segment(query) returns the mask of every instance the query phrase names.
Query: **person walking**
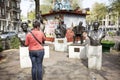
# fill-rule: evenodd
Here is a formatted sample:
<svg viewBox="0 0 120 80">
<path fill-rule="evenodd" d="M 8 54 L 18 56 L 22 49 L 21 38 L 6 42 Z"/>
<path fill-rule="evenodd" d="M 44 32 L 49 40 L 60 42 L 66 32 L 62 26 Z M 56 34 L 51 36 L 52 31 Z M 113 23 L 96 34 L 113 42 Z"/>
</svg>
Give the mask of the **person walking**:
<svg viewBox="0 0 120 80">
<path fill-rule="evenodd" d="M 28 32 L 26 36 L 25 45 L 28 46 L 29 51 L 29 55 L 32 63 L 32 71 L 31 69 L 32 76 L 32 80 L 42 80 L 42 65 L 44 54 L 44 47 L 41 45 L 44 43 L 45 39 L 45 35 L 44 34 L 40 29 L 40 22 L 36 20 L 36 21 L 33 22 L 33 29 L 29 32 Z"/>
</svg>

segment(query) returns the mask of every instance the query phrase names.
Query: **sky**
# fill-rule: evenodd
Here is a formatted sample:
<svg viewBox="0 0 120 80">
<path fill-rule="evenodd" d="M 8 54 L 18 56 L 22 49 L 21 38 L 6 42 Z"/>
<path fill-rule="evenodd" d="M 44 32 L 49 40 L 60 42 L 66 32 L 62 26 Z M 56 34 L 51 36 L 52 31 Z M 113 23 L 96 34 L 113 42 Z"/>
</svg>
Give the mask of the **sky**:
<svg viewBox="0 0 120 80">
<path fill-rule="evenodd" d="M 34 9 L 35 8 L 34 5 L 35 5 L 34 0 L 32 1 L 34 2 L 30 2 L 30 0 L 21 0 L 21 4 L 20 4 L 22 12 L 21 11 L 21 15 L 24 15 L 22 16 L 27 17 L 27 13 Z M 109 0 L 83 0 L 82 5 L 83 8 L 92 8 L 92 5 L 96 2 L 101 3 L 105 3 L 107 6 L 109 4 Z M 40 3 L 43 3 L 43 0 L 40 0 Z"/>
</svg>

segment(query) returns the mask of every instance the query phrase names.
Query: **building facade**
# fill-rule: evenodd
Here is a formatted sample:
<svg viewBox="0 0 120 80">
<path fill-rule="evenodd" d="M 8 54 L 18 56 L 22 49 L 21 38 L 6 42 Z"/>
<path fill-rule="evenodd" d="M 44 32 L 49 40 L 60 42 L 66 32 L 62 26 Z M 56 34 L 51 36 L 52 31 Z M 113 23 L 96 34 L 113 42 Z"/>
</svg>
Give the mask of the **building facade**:
<svg viewBox="0 0 120 80">
<path fill-rule="evenodd" d="M 0 31 L 19 31 L 19 27 L 21 22 L 20 15 L 21 11 L 20 8 L 20 4 L 21 0 L 0 0 Z"/>
<path fill-rule="evenodd" d="M 106 28 L 108 31 L 109 29 L 118 30 L 120 27 L 120 23 L 119 16 L 118 12 L 114 12 L 107 14 L 101 21 L 101 28 Z"/>
</svg>

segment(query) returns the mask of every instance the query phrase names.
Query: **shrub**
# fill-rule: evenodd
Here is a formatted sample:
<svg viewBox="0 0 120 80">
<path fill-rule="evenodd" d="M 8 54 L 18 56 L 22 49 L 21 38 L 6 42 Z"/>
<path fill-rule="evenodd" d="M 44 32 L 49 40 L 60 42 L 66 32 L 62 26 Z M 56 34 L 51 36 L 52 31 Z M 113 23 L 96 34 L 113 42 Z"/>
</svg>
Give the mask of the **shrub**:
<svg viewBox="0 0 120 80">
<path fill-rule="evenodd" d="M 101 43 L 111 44 L 115 44 L 115 42 L 111 40 L 102 40 Z"/>
<path fill-rule="evenodd" d="M 20 45 L 20 42 L 18 37 L 15 36 L 11 38 L 10 41 L 10 48 L 13 49 L 18 49 Z"/>
<path fill-rule="evenodd" d="M 115 33 L 113 32 L 109 32 L 107 33 L 111 36 L 115 36 Z"/>
</svg>

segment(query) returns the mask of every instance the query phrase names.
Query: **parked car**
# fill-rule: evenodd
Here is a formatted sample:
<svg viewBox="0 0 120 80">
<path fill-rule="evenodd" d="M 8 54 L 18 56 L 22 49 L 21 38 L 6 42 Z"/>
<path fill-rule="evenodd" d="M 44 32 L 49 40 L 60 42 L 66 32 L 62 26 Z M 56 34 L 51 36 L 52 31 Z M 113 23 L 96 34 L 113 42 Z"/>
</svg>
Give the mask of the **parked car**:
<svg viewBox="0 0 120 80">
<path fill-rule="evenodd" d="M 18 35 L 14 32 L 3 32 L 0 36 L 1 39 L 10 39 L 12 37 Z"/>
</svg>

